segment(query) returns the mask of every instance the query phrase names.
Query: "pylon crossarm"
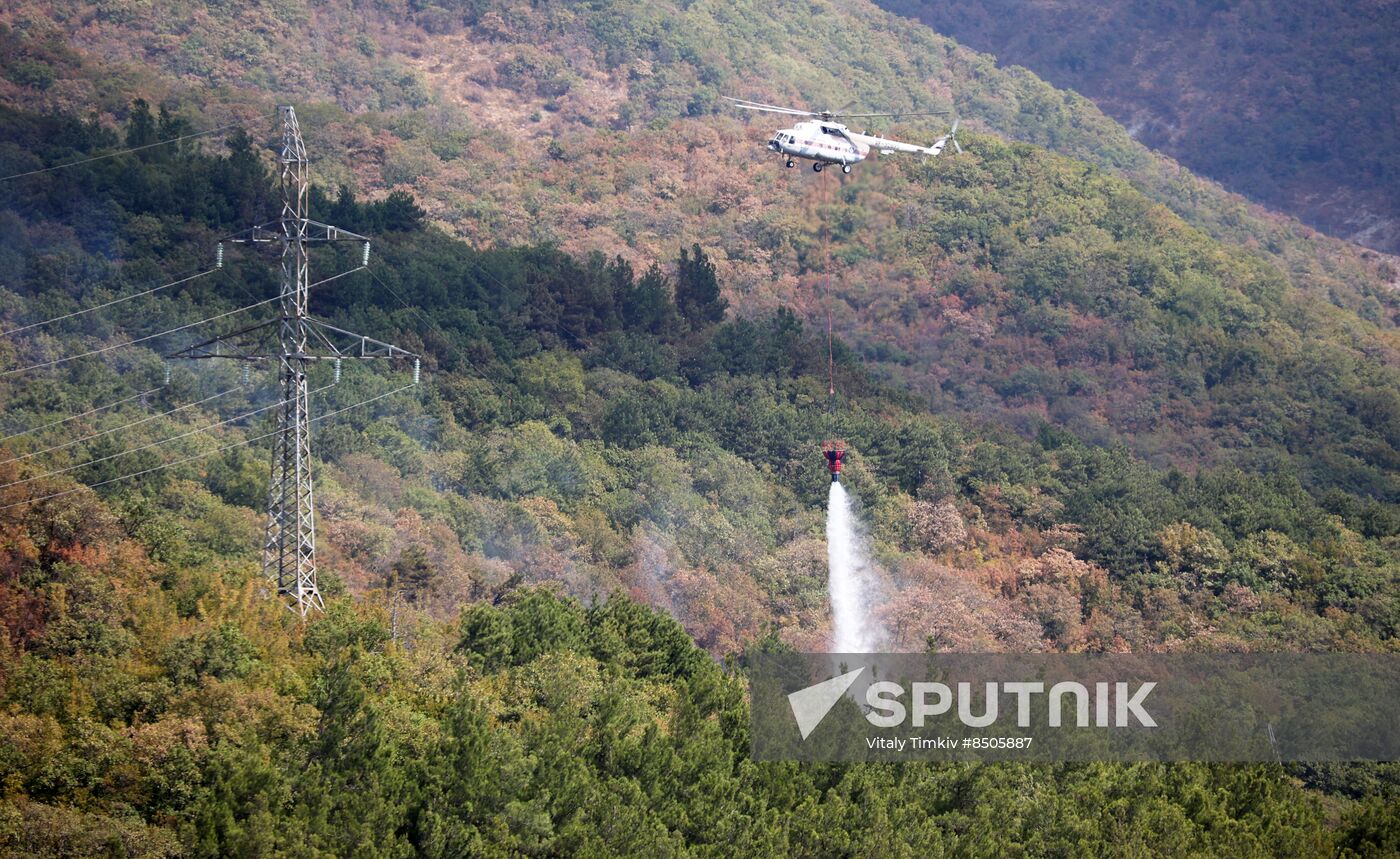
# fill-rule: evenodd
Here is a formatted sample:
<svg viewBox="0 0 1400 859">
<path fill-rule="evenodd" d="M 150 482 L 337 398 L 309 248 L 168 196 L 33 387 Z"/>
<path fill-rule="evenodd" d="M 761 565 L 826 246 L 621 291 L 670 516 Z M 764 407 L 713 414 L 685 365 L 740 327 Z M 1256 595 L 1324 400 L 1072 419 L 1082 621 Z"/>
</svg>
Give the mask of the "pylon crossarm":
<svg viewBox="0 0 1400 859">
<path fill-rule="evenodd" d="M 331 242 L 369 242 L 369 238 L 344 229 L 305 218 L 300 219 L 286 218 L 267 222 L 224 237 L 219 242 L 245 244 L 274 243 L 284 241 L 290 236 L 297 236 L 304 242 L 326 243 Z"/>
<path fill-rule="evenodd" d="M 309 329 L 331 354 L 323 355 L 302 355 L 306 360 L 329 360 L 345 358 L 417 358 L 417 355 L 394 345 L 345 330 L 316 319 L 308 317 L 304 320 Z M 332 335 L 350 339 L 353 343 L 344 348 L 333 342 Z"/>
<path fill-rule="evenodd" d="M 270 242 L 281 241 L 284 237 L 282 230 L 282 221 L 279 219 L 254 226 L 238 232 L 223 237 L 217 240 L 221 243 L 233 243 L 237 244 Z"/>
<path fill-rule="evenodd" d="M 230 341 L 261 330 L 269 329 L 278 324 L 280 320 L 274 319 L 245 327 L 236 331 L 216 336 L 173 353 L 163 356 L 168 360 L 177 360 L 217 358 L 225 358 L 237 360 L 263 360 L 273 356 L 255 353 L 252 349 L 244 350 L 239 349 Z"/>
<path fill-rule="evenodd" d="M 308 218 L 303 220 L 303 234 L 309 241 L 346 241 L 369 242 L 368 238 L 341 228 L 319 222 Z"/>
</svg>

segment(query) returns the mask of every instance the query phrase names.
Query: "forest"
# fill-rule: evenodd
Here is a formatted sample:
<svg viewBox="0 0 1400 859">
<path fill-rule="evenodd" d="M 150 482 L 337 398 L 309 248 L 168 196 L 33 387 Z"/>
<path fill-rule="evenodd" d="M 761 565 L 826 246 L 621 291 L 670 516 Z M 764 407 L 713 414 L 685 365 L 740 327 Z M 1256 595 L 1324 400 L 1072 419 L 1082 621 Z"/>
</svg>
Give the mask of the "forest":
<svg viewBox="0 0 1400 859">
<path fill-rule="evenodd" d="M 948 254 L 929 301 L 948 379 L 922 387 L 907 360 L 843 338 L 835 347 L 840 409 L 826 408 L 826 341 L 793 308 L 749 309 L 707 249 L 694 242 L 639 270 L 619 255 L 573 254 L 548 243 L 472 247 L 437 225 L 407 192 L 360 199 L 349 185 L 315 189 L 311 216 L 374 235 L 372 267 L 313 292 L 314 313 L 423 354 L 427 384 L 319 425 L 316 436 L 326 614 L 304 625 L 261 592 L 256 560 L 266 459 L 264 417 L 200 428 L 268 401 L 269 370 L 178 364 L 165 384 L 161 355 L 210 332 L 182 332 L 102 356 L 0 377 L 4 440 L 0 476 L 0 720 L 0 843 L 11 856 L 788 855 L 1385 855 L 1400 846 L 1396 765 L 759 765 L 747 757 L 744 657 L 763 648 L 821 649 L 827 626 L 820 524 L 826 477 L 815 443 L 836 431 L 855 449 L 845 480 L 861 505 L 893 599 L 887 620 L 900 650 L 1395 650 L 1399 615 L 1391 405 L 1390 304 L 1382 294 L 1305 295 L 1264 259 L 1217 244 L 1121 182 L 1032 147 L 979 138 L 979 155 L 934 173 L 944 206 L 917 214 L 890 239 Z M 219 146 L 173 144 L 25 177 L 0 185 L 0 325 L 6 333 L 211 267 L 215 241 L 276 205 L 266 142 L 236 130 Z M 222 270 L 173 290 L 3 338 L 0 362 L 21 368 L 138 338 L 244 306 L 276 289 L 269 259 L 229 249 Z M 176 136 L 189 128 L 176 112 L 135 102 L 124 125 L 9 109 L 0 114 L 0 173 L 7 175 Z M 353 367 L 316 397 L 327 411 L 400 386 L 404 368 Z M 1175 391 L 1170 410 L 1115 414 L 1112 382 L 1129 378 Z M 1033 398 L 1096 404 L 1081 417 L 1017 407 Z M 148 397 L 60 428 L 44 426 L 148 389 Z M 316 257 L 317 278 L 354 268 L 358 251 Z M 1064 227 L 1026 220 L 1028 195 Z M 162 414 L 235 387 L 217 406 Z"/>
</svg>

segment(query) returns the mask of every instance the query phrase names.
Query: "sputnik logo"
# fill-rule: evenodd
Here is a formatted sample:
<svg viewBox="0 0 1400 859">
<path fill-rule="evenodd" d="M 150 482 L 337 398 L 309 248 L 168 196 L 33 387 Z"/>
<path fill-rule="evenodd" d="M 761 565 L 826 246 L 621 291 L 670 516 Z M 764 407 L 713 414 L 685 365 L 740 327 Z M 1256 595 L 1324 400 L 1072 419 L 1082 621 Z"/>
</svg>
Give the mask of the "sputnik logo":
<svg viewBox="0 0 1400 859">
<path fill-rule="evenodd" d="M 865 669 L 862 667 L 855 670 L 805 688 L 789 694 L 788 699 L 803 741 L 810 735 Z"/>
</svg>

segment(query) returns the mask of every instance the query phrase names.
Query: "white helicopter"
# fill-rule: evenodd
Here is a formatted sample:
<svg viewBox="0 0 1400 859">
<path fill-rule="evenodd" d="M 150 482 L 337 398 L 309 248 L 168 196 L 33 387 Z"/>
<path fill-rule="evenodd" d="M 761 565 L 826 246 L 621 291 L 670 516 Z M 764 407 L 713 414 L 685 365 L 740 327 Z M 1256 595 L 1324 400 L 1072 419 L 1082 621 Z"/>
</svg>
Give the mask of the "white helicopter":
<svg viewBox="0 0 1400 859">
<path fill-rule="evenodd" d="M 883 154 L 898 152 L 938 156 L 950 142 L 959 154 L 962 150 L 955 137 L 960 120 L 955 120 L 949 132 L 927 147 L 910 144 L 866 133 L 855 133 L 836 119 L 939 115 L 928 113 L 877 113 L 849 114 L 827 111 L 815 112 L 727 97 L 723 97 L 741 109 L 805 117 L 806 121 L 797 122 L 793 127 L 778 131 L 768 143 L 770 150 L 786 156 L 785 164 L 789 169 L 795 166 L 794 157 L 812 160 L 814 172 L 821 172 L 825 165 L 840 165 L 843 173 L 851 173 L 851 165 L 865 159 L 873 148 Z"/>
</svg>

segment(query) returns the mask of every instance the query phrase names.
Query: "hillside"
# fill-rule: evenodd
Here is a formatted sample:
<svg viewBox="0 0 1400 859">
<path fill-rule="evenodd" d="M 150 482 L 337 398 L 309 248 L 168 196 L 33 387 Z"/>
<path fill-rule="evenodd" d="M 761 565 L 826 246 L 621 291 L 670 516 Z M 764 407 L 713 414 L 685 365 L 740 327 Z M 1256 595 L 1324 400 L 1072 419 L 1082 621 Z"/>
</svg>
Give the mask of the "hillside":
<svg viewBox="0 0 1400 859">
<path fill-rule="evenodd" d="M 1281 5 L 1267 2 L 1152 4 L 1014 0 L 969 4 L 879 0 L 882 8 L 915 18 L 977 50 L 995 55 L 1001 64 L 1024 66 L 1057 86 L 1081 92 L 1130 129 L 1135 138 L 1236 191 L 1330 233 L 1390 253 L 1400 252 L 1400 210 L 1395 201 L 1400 178 L 1398 119 L 1394 93 L 1400 86 L 1400 10 L 1386 2 L 1334 2 Z"/>
<path fill-rule="evenodd" d="M 0 850 L 16 856 L 426 855 L 569 853 L 579 855 L 820 855 L 834 849 L 974 856 L 1114 847 L 1260 856 L 1388 850 L 1395 769 L 1169 766 L 935 767 L 757 765 L 747 760 L 742 684 L 691 642 L 721 654 L 754 647 L 822 647 L 827 622 L 816 511 L 825 477 L 811 441 L 832 427 L 823 407 L 823 349 L 790 313 L 729 322 L 704 253 L 679 258 L 675 276 L 533 246 L 476 251 L 428 225 L 403 197 L 371 204 L 315 193 L 311 212 L 378 236 L 378 280 L 355 276 L 316 298 L 316 312 L 424 351 L 430 385 L 323 425 L 317 432 L 326 614 L 304 626 L 259 591 L 255 555 L 265 451 L 233 446 L 262 432 L 256 419 L 201 433 L 200 426 L 258 403 L 263 370 L 235 402 L 170 417 L 34 460 L 0 462 L 0 608 L 3 613 Z M 887 618 L 903 649 L 1393 648 L 1396 637 L 1393 506 L 1342 493 L 1333 517 L 1285 473 L 1262 478 L 1224 467 L 1189 476 L 1085 443 L 1045 423 L 1032 443 L 994 426 L 929 415 L 920 400 L 877 381 L 842 347 L 839 379 L 850 395 L 837 426 L 859 451 L 846 477 L 870 518 L 893 593 Z M 269 200 L 271 178 L 244 136 L 232 135 L 227 157 L 168 147 L 45 174 L 5 189 L 0 251 L 23 279 L 3 294 L 7 331 L 206 263 L 211 239 Z M 71 319 L 10 344 L 6 362 L 50 360 L 233 308 L 270 288 L 267 264 L 231 253 L 220 279 L 131 304 L 99 320 Z M 9 433 L 160 383 L 159 352 L 135 348 L 0 385 Z M 81 430 L 89 437 L 237 382 L 232 368 L 182 368 L 148 403 L 6 441 L 14 456 L 45 450 Z M 98 125 L 7 112 L 4 151 L 102 152 L 116 142 Z M 401 372 L 352 370 L 317 402 L 329 410 L 395 387 Z M 127 137 L 179 125 L 136 110 Z M 74 488 L 167 463 L 175 466 L 89 492 Z M 122 449 L 181 433 L 186 442 L 107 460 Z M 327 273 L 350 262 L 317 257 Z"/>
<path fill-rule="evenodd" d="M 1103 604 L 1140 618 L 1094 629 L 1087 601 L 1079 623 L 1050 625 L 1052 647 L 1154 646 L 1201 637 L 1290 642 L 1299 632 L 1226 611 L 1238 588 L 1281 593 L 1290 612 L 1327 621 L 1304 638 L 1392 646 L 1397 625 L 1393 539 L 1399 531 L 1396 305 L 1384 264 L 1251 214 L 1203 182 L 1185 219 L 1152 198 L 1152 185 L 1027 144 L 969 133 L 964 157 L 866 164 L 846 182 L 783 171 L 746 144 L 754 132 L 731 117 L 663 118 L 668 98 L 706 88 L 688 75 L 724 80 L 735 63 L 777 62 L 761 40 L 721 40 L 704 26 L 778 26 L 759 14 L 652 6 L 664 43 L 639 36 L 649 18 L 631 7 L 600 7 L 566 29 L 563 11 L 422 13 L 412 27 L 357 44 L 346 33 L 372 22 L 318 10 L 162 20 L 162 30 L 223 32 L 237 24 L 285 41 L 295 25 L 332 35 L 319 65 L 278 69 L 305 87 L 339 88 L 345 102 L 378 97 L 382 110 L 353 114 L 327 103 L 302 110 L 323 187 L 315 210 L 348 227 L 390 231 L 375 252 L 391 294 L 364 280 L 344 283 L 324 299 L 353 329 L 391 334 L 447 370 L 425 415 L 388 433 L 401 452 L 381 455 L 368 441 L 332 443 L 324 535 L 356 592 L 375 589 L 398 557 L 434 547 L 439 613 L 515 580 L 558 581 L 580 596 L 621 586 L 670 609 L 716 654 L 737 649 L 772 622 L 794 643 L 819 642 L 825 622 L 819 581 L 793 573 L 817 565 L 815 440 L 837 431 L 857 445 L 859 485 L 895 579 L 912 592 L 952 577 L 976 582 L 958 611 L 983 616 L 1041 610 L 1016 600 L 1049 551 L 1070 550 L 1126 589 Z M 252 141 L 240 138 L 230 159 L 209 162 L 193 142 L 176 158 L 120 159 L 10 182 L 13 317 L 27 321 L 148 272 L 192 269 L 214 236 L 267 207 L 266 176 Z M 96 81 L 95 58 L 168 96 L 190 87 L 121 65 L 114 36 L 125 31 L 170 65 L 184 42 L 158 53 L 150 19 L 78 11 L 55 18 L 81 35 L 58 42 L 37 21 L 8 31 L 9 58 L 44 56 L 56 74 L 44 97 L 75 98 Z M 102 151 L 121 139 L 104 126 L 14 114 L 0 151 L 7 174 Z M 698 242 L 729 307 L 729 327 L 711 332 L 659 297 L 681 285 L 680 252 Z M 801 327 L 823 317 L 829 287 L 846 367 L 835 425 L 824 414 L 818 345 Z M 234 61 L 182 72 L 233 104 L 254 105 L 252 65 Z M 897 37 L 938 39 L 863 6 L 840 37 L 894 51 Z M 428 215 L 369 216 L 344 182 L 378 195 L 400 170 Z M 448 67 L 522 52 L 525 37 L 569 61 L 552 72 L 502 61 L 480 84 Z M 1023 111 L 1007 112 L 1031 136 L 1097 116 L 1087 104 L 1066 102 L 1040 126 Z M 1306 580 L 1261 567 L 1260 551 L 1310 558 Z M 1185 571 L 1178 541 L 1208 543 L 1213 573 Z M 1014 75 L 960 97 L 1007 101 L 1004 86 L 1054 92 Z M 9 411 L 38 420 L 56 407 L 26 386 Z M 600 126 L 593 81 L 629 81 Z M 947 605 L 911 600 L 910 643 Z M 230 301 L 196 291 L 170 311 L 187 318 Z M 534 99 L 542 104 L 538 133 L 503 134 Z M 470 125 L 465 103 L 498 104 L 497 128 Z M 64 340 L 16 343 L 15 359 L 41 357 Z M 197 121 L 182 115 L 141 124 L 166 136 Z M 469 252 L 453 235 L 477 242 L 559 243 Z M 957 541 L 926 529 L 940 519 L 970 526 Z M 622 314 L 644 284 L 652 316 Z M 1249 237 L 1241 247 L 1211 236 L 1211 222 Z M 256 506 L 256 491 L 224 489 L 225 500 Z M 398 298 L 426 311 L 439 327 L 425 330 Z M 250 270 L 244 293 L 266 290 L 266 273 Z M 607 29 L 608 15 L 632 15 L 626 35 Z M 1121 160 L 1161 165 L 1127 142 Z M 981 632 L 948 626 L 937 633 L 990 642 Z M 656 496 L 637 498 L 625 488 L 655 479 Z M 234 468 L 251 481 L 257 458 L 240 456 Z M 915 79 L 874 70 L 867 85 Z M 614 129 L 630 110 L 646 128 Z M 73 402 L 95 404 L 114 379 Z M 983 59 L 953 52 L 947 70 Z M 1155 592 L 1171 593 L 1178 608 L 1164 613 Z M 908 105 L 938 97 L 907 88 Z"/>
<path fill-rule="evenodd" d="M 229 318 L 125 348 L 126 341 L 232 311 L 271 294 L 274 268 L 232 247 L 219 273 L 112 309 L 0 337 L 0 720 L 0 845 L 14 855 L 561 855 L 988 855 L 1129 851 L 1209 855 L 1382 855 L 1395 849 L 1395 766 L 810 767 L 755 765 L 745 754 L 744 654 L 763 648 L 823 649 L 829 630 L 821 515 L 828 480 L 815 444 L 839 433 L 854 449 L 845 479 L 871 532 L 894 650 L 1045 651 L 1395 650 L 1400 639 L 1400 358 L 1390 264 L 1249 206 L 1144 150 L 1089 105 L 861 3 L 812 19 L 788 6 L 625 4 L 390 8 L 31 5 L 4 10 L 0 176 L 90 161 L 0 182 L 0 332 L 36 324 L 208 267 L 215 238 L 273 211 L 270 106 L 293 92 L 314 160 L 310 216 L 375 236 L 371 267 L 314 292 L 313 313 L 423 354 L 426 384 L 356 407 L 405 383 L 405 367 L 318 368 L 317 427 L 319 534 L 329 612 L 303 626 L 260 593 L 256 558 L 265 475 L 269 370 L 181 364 L 164 385 L 160 355 L 235 323 Z M 715 112 L 714 92 L 816 98 L 762 87 L 748 69 L 858 94 L 867 104 L 978 105 L 964 157 L 863 163 L 849 179 L 782 169 L 762 155 L 766 126 Z M 824 292 L 835 300 L 837 410 L 828 412 Z M 244 129 L 113 156 L 114 151 L 233 121 Z M 358 253 L 316 255 L 316 278 L 355 267 Z M 34 367 L 109 346 L 101 356 Z"/>
<path fill-rule="evenodd" d="M 827 417 L 821 346 L 786 309 L 724 323 L 719 277 L 701 250 L 672 276 L 597 255 L 577 260 L 548 247 L 474 251 L 422 222 L 412 204 L 315 196 L 312 210 L 353 229 L 380 231 L 377 280 L 353 277 L 316 301 L 322 313 L 425 352 L 436 381 L 416 408 L 347 417 L 363 436 L 332 426 L 321 433 L 320 452 L 334 464 L 322 488 L 327 547 L 354 591 L 373 591 L 401 564 L 419 569 L 425 609 L 451 614 L 463 599 L 496 594 L 511 581 L 557 581 L 581 596 L 622 586 L 668 607 L 717 654 L 738 648 L 774 620 L 791 642 L 819 642 L 826 621 L 813 531 L 823 478 L 814 442 L 835 431 L 857 447 L 851 485 L 866 503 L 895 579 L 910 597 L 953 581 L 977 583 L 953 604 L 967 619 L 952 624 L 946 599 L 904 601 L 912 643 L 932 633 L 960 642 L 1064 647 L 1152 646 L 1196 639 L 1291 643 L 1302 632 L 1230 606 L 1264 593 L 1323 638 L 1392 647 L 1397 623 L 1391 542 L 1396 532 L 1388 367 L 1360 353 L 1375 327 L 1291 292 L 1276 278 L 1166 216 L 1146 243 L 1133 230 L 1114 241 L 1112 217 L 1147 205 L 1119 182 L 1039 182 L 1019 192 L 980 185 L 982 205 L 1018 212 L 1017 195 L 1031 189 L 1060 211 L 1100 211 L 1111 221 L 1064 234 L 1060 257 L 1042 258 L 1011 222 L 958 251 L 952 290 L 926 296 L 940 314 L 932 329 L 878 293 L 859 314 L 924 331 L 946 373 L 933 415 L 927 400 L 871 375 L 877 364 L 841 348 L 842 409 Z M 268 197 L 269 176 L 241 137 L 227 159 L 190 152 L 104 161 L 11 184 L 6 251 L 23 278 L 5 297 L 15 324 L 66 311 L 169 272 L 196 269 L 215 237 Z M 230 309 L 268 289 L 267 267 L 233 259 L 222 279 L 90 324 L 84 318 L 9 344 L 11 362 L 38 362 Z M 156 373 L 156 354 L 133 351 L 118 365 L 84 361 L 32 379 L 6 378 L 11 431 L 112 399 Z M 110 145 L 100 127 L 10 114 L 11 144 L 30 152 Z M 1119 286 L 1111 268 L 1092 278 L 1059 269 L 1066 254 L 1095 252 L 1100 262 L 1150 274 L 1172 259 L 1183 273 L 1147 295 Z M 226 504 L 257 506 L 257 458 L 237 451 L 203 477 Z M 1134 445 L 1185 459 L 1191 475 L 1106 442 L 1102 420 L 1074 404 L 1119 402 Z M 1020 596 L 1022 586 L 1066 570 L 1079 621 L 1033 621 L 1046 607 Z M 51 468 L 108 455 L 112 438 L 45 455 L 70 429 L 12 442 Z M 962 244 L 979 221 L 943 208 L 903 241 Z M 157 405 L 216 390 L 233 370 L 184 369 Z M 1036 154 L 986 141 L 985 170 L 1037 166 Z M 325 396 L 332 407 L 391 383 L 361 374 Z M 1156 385 L 1174 412 L 1128 411 Z M 157 439 L 183 422 L 173 417 L 127 435 Z M 1310 573 L 1282 572 L 1267 555 L 1294 556 Z M 1122 591 L 1082 590 L 1082 577 L 1105 576 Z M 122 473 L 110 464 L 74 475 L 89 481 Z M 1054 283 L 1063 303 L 1037 297 L 1040 283 Z M 1053 419 L 1033 407 L 1037 395 L 1055 403 Z M 982 258 L 999 252 L 1015 281 Z M 1205 552 L 1208 562 L 1181 554 L 1183 540 Z M 1176 346 L 1149 351 L 1169 331 Z M 975 179 L 970 161 L 948 164 Z M 150 450 L 127 463 L 159 462 Z M 1081 234 L 1109 245 L 1081 248 Z"/>
<path fill-rule="evenodd" d="M 620 176 L 591 167 L 591 195 L 680 194 L 682 224 L 705 210 L 686 194 L 724 192 L 724 174 L 768 161 L 743 143 L 766 139 L 765 128 L 743 129 L 719 107 L 719 92 L 821 105 L 853 102 L 879 109 L 949 110 L 978 127 L 1056 150 L 1126 175 L 1146 192 L 1218 238 L 1258 244 L 1300 278 L 1358 278 L 1351 252 L 1339 243 L 1319 239 L 1203 182 L 1141 146 L 1084 98 L 1056 90 L 1021 69 L 998 70 L 994 60 L 862 1 L 848 4 L 642 3 L 620 0 L 583 6 L 481 2 L 465 4 L 383 4 L 351 12 L 327 5 L 242 3 L 208 8 L 163 2 L 116 11 L 68 2 L 18 3 L 3 10 L 3 97 L 14 104 L 47 105 L 82 113 L 94 109 L 124 119 L 131 94 L 186 105 L 187 115 L 217 124 L 287 101 L 321 105 L 323 175 L 334 183 L 353 169 L 364 190 L 409 184 L 464 236 L 525 238 L 536 230 L 561 239 L 611 243 L 647 253 L 649 223 L 625 224 L 598 211 L 584 225 L 534 217 L 561 180 L 536 176 L 577 140 L 607 149 L 624 146 L 647 162 Z"/>
<path fill-rule="evenodd" d="M 324 102 L 302 110 L 319 155 L 318 174 L 329 187 L 346 181 L 364 193 L 410 188 L 438 224 L 477 243 L 550 241 L 573 253 L 620 254 L 639 269 L 674 258 L 675 248 L 700 241 L 714 259 L 736 310 L 748 316 L 791 305 L 807 321 L 818 321 L 819 226 L 836 212 L 822 206 L 829 187 L 779 170 L 754 144 L 766 130 L 714 112 L 719 90 L 750 92 L 751 80 L 788 80 L 801 89 L 763 88 L 760 97 L 862 102 L 887 107 L 953 108 L 981 127 L 1046 145 L 1101 165 L 1216 238 L 1247 248 L 1238 258 L 1264 261 L 1301 292 L 1340 306 L 1391 328 L 1393 267 L 1271 218 L 1149 154 L 1081 98 L 1067 97 L 1023 73 L 1006 72 L 920 27 L 862 5 L 811 19 L 774 6 L 611 4 L 591 8 L 437 7 L 340 14 L 328 7 L 247 7 L 240 11 L 160 6 L 116 16 L 80 7 L 21 6 L 10 13 L 10 54 L 54 69 L 49 87 L 12 89 L 11 98 L 63 104 L 96 103 L 123 117 L 128 107 L 102 98 L 99 86 L 181 102 L 191 86 L 215 85 L 190 116 L 221 122 L 288 94 Z M 939 348 L 922 344 L 939 312 L 930 302 L 960 288 L 949 276 L 961 266 L 989 267 L 969 255 L 961 235 L 911 241 L 900 228 L 914 219 L 967 220 L 968 213 L 947 211 L 945 179 L 963 168 L 889 160 L 865 166 L 847 186 L 845 210 L 829 251 L 841 268 L 834 290 L 850 307 L 836 322 L 869 359 L 895 356 L 898 372 L 929 390 L 943 382 Z M 1174 426 L 1140 450 L 1153 456 L 1213 459 L 1226 441 L 1207 439 L 1202 452 Z M 1108 437 L 1134 437 L 1125 410 L 1085 392 L 1070 411 L 1090 411 Z M 1051 415 L 1063 393 L 1035 391 L 1009 398 L 982 385 L 976 401 Z M 1189 436 L 1207 435 L 1222 423 L 1213 410 L 1191 409 Z M 1143 398 L 1091 365 L 1096 390 Z M 1041 242 L 1043 229 L 1026 220 L 1014 241 L 1023 248 Z M 229 49 L 213 53 L 181 35 L 198 26 L 201 38 Z M 294 51 L 304 30 L 318 39 L 315 57 Z M 235 33 L 257 33 L 251 49 Z M 1035 197 L 1007 201 L 1018 212 Z M 842 58 L 816 47 L 838 45 Z M 988 140 L 989 157 L 1003 150 Z M 965 183 L 960 194 L 982 193 Z"/>
</svg>

